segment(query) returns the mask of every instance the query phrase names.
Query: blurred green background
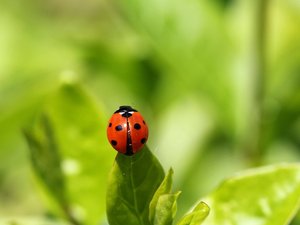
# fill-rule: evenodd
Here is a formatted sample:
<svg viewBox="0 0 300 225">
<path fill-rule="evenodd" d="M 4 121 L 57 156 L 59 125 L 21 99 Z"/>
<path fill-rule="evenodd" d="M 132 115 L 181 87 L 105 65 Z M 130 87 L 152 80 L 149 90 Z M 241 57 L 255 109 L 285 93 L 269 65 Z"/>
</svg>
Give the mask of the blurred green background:
<svg viewBox="0 0 300 225">
<path fill-rule="evenodd" d="M 131 105 L 142 113 L 149 125 L 150 135 L 148 145 L 167 170 L 171 165 L 175 171 L 174 179 L 176 188 L 183 191 L 179 204 L 179 215 L 212 190 L 225 178 L 246 168 L 279 162 L 294 162 L 300 159 L 300 0 L 214 0 L 210 1 L 200 0 L 130 0 L 126 1 L 106 0 L 69 0 L 21 1 L 1 0 L 0 5 L 0 223 L 19 224 L 57 224 L 68 219 L 67 213 L 89 224 L 105 224 L 105 184 L 116 153 L 106 141 L 106 122 L 119 105 Z M 44 143 L 50 138 L 47 148 L 54 147 L 54 156 L 60 160 L 64 180 L 53 177 L 50 190 L 44 187 L 40 177 L 33 172 L 34 165 L 45 166 L 45 173 L 53 174 L 53 170 L 47 171 L 53 165 L 51 155 L 40 159 L 30 152 L 25 136 L 27 131 Z M 63 211 L 55 202 L 54 198 L 71 202 Z M 65 190 L 61 198 L 50 193 L 62 186 Z"/>
</svg>

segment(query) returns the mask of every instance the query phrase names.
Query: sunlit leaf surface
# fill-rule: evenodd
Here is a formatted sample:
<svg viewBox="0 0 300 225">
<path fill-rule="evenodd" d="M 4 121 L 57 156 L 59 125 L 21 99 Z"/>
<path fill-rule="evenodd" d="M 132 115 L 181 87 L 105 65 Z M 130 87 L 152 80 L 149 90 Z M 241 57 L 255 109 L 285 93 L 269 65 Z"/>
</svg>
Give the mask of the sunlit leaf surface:
<svg viewBox="0 0 300 225">
<path fill-rule="evenodd" d="M 234 225 L 238 224 L 255 225 L 287 225 L 297 211 L 300 205 L 300 164 L 282 164 L 284 165 L 270 166 L 243 172 L 237 176 L 227 180 L 214 192 L 206 199 L 211 209 L 211 213 L 203 224 L 208 225 Z"/>
<path fill-rule="evenodd" d="M 154 225 L 171 225 L 173 224 L 173 220 L 176 214 L 177 210 L 177 199 L 179 196 L 181 192 L 179 191 L 173 194 L 164 194 L 159 197 L 156 207 L 155 215 L 154 220 Z"/>
<path fill-rule="evenodd" d="M 201 202 L 197 204 L 192 211 L 183 216 L 183 218 L 176 224 L 179 225 L 200 225 L 205 219 L 208 216 L 210 209 L 206 203 L 202 202 Z"/>
<path fill-rule="evenodd" d="M 173 171 L 171 168 L 168 173 L 165 177 L 163 181 L 160 185 L 158 189 L 156 191 L 150 203 L 149 208 L 149 221 L 153 223 L 154 221 L 156 210 L 157 205 L 160 197 L 161 195 L 168 194 L 171 192 L 172 186 L 172 179 Z"/>
</svg>

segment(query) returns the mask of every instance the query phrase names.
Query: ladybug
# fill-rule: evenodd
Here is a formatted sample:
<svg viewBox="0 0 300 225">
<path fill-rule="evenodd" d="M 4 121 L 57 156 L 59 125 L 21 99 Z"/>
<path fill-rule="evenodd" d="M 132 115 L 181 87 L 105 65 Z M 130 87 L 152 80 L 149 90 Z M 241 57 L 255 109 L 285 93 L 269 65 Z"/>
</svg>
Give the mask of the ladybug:
<svg viewBox="0 0 300 225">
<path fill-rule="evenodd" d="M 108 124 L 107 131 L 107 136 L 109 141 L 114 149 L 121 153 L 129 156 L 134 154 L 143 148 L 148 138 L 148 127 L 143 118 L 141 114 L 130 106 L 120 106 L 118 110 L 116 110 L 110 119 Z"/>
</svg>

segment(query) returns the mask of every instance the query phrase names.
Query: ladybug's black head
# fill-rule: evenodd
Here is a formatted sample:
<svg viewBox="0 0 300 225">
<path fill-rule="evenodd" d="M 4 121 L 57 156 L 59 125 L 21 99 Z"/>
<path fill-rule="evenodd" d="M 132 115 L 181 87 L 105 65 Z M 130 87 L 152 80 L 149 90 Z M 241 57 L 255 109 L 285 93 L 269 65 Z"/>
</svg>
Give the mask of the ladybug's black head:
<svg viewBox="0 0 300 225">
<path fill-rule="evenodd" d="M 116 111 L 115 112 L 115 113 L 119 113 L 122 114 L 123 117 L 129 117 L 131 116 L 133 112 L 137 112 L 138 111 L 134 109 L 130 106 L 120 106 L 118 110 Z"/>
</svg>

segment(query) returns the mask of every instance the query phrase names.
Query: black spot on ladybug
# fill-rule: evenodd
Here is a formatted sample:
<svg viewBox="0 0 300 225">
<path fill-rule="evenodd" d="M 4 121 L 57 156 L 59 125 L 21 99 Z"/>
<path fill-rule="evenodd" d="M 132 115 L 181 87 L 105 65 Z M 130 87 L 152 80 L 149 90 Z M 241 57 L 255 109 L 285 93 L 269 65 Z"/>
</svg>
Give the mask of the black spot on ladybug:
<svg viewBox="0 0 300 225">
<path fill-rule="evenodd" d="M 138 130 L 141 129 L 141 125 L 139 123 L 135 123 L 134 125 L 134 129 Z"/>
<path fill-rule="evenodd" d="M 113 126 L 112 125 L 112 123 L 109 123 L 109 127 Z"/>
<path fill-rule="evenodd" d="M 143 121 L 144 126 L 146 124 L 144 120 Z"/>
<path fill-rule="evenodd" d="M 145 144 L 147 140 L 146 138 L 142 138 L 141 141 L 142 144 Z"/>
<path fill-rule="evenodd" d="M 117 141 L 113 140 L 112 139 L 111 143 L 114 147 L 115 146 L 117 145 Z"/>
<path fill-rule="evenodd" d="M 117 131 L 120 131 L 124 128 L 120 125 L 119 125 L 115 127 L 116 132 Z"/>
</svg>

